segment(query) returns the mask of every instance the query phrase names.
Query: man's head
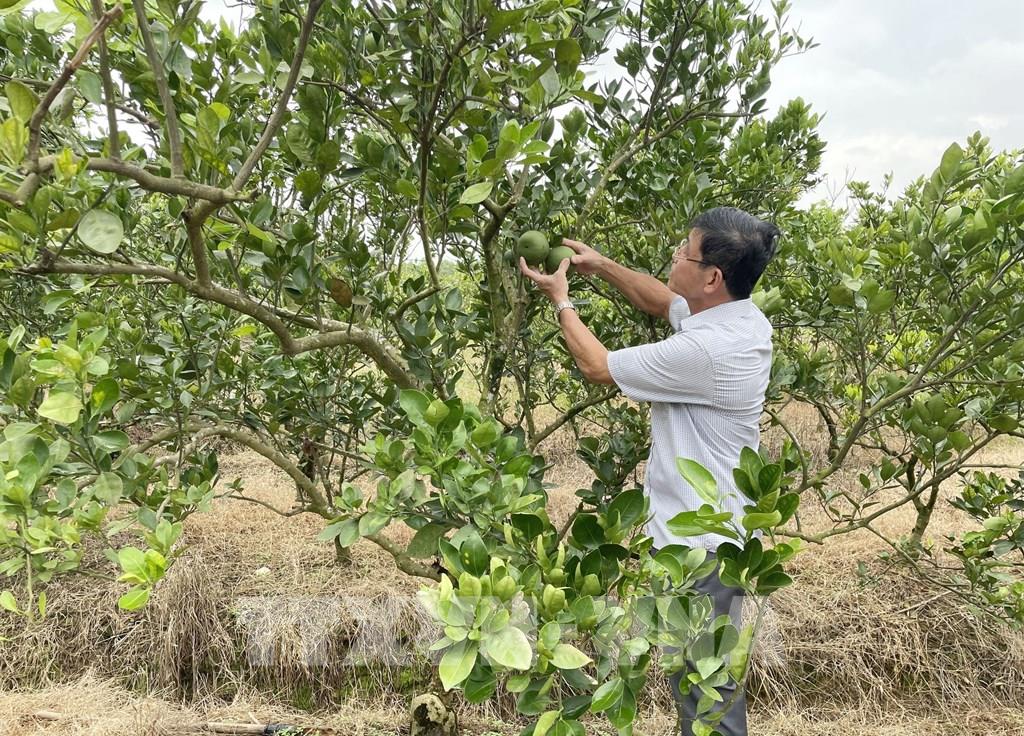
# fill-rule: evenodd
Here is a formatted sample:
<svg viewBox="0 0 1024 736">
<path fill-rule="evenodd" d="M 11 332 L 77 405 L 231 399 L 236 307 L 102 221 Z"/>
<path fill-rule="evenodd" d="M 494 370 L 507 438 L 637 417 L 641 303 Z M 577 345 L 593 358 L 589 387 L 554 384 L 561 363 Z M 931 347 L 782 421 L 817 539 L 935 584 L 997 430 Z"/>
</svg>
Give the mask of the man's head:
<svg viewBox="0 0 1024 736">
<path fill-rule="evenodd" d="M 689 234 L 674 253 L 668 284 L 670 289 L 686 298 L 692 310 L 707 308 L 723 302 L 748 298 L 770 259 L 774 256 L 779 230 L 773 225 L 758 219 L 739 209 L 728 207 L 719 207 L 704 212 L 692 222 Z"/>
</svg>

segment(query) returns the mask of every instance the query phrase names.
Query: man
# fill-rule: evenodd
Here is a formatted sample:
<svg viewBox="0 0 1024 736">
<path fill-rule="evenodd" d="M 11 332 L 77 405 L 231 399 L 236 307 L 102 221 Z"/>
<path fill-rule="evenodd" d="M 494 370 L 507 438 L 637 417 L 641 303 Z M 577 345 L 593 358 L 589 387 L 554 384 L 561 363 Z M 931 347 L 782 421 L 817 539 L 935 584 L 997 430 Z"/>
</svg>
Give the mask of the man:
<svg viewBox="0 0 1024 736">
<path fill-rule="evenodd" d="M 736 494 L 723 500 L 723 509 L 742 517 L 742 496 L 731 479 L 743 446 L 758 448 L 760 419 L 771 366 L 771 326 L 749 297 L 776 247 L 779 229 L 738 209 L 721 207 L 704 212 L 693 221 L 688 235 L 673 255 L 667 286 L 653 276 L 626 269 L 580 241 L 562 241 L 576 252 L 570 261 L 583 276 L 597 275 L 620 290 L 639 310 L 668 319 L 675 333 L 663 341 L 609 352 L 581 321 L 569 299 L 566 261 L 550 276 L 534 271 L 520 258 L 520 270 L 552 300 L 566 343 L 584 377 L 593 383 L 614 384 L 630 399 L 651 403 L 651 447 L 644 483 L 653 516 L 647 528 L 656 549 L 673 543 L 706 548 L 711 556 L 725 537 L 709 534 L 687 538 L 673 537 L 666 522 L 682 511 L 697 509 L 703 502 L 675 468 L 677 456 L 697 460 L 713 474 L 721 491 Z M 716 615 L 731 614 L 738 625 L 742 591 L 725 587 L 714 573 L 702 581 L 697 590 L 712 597 Z M 746 736 L 745 698 L 741 691 L 717 728 L 726 736 Z M 679 692 L 680 673 L 672 677 L 672 687 L 683 724 L 683 736 L 692 736 L 691 726 L 700 692 L 696 688 L 684 697 Z M 719 689 L 727 703 L 734 696 L 736 684 Z"/>
</svg>

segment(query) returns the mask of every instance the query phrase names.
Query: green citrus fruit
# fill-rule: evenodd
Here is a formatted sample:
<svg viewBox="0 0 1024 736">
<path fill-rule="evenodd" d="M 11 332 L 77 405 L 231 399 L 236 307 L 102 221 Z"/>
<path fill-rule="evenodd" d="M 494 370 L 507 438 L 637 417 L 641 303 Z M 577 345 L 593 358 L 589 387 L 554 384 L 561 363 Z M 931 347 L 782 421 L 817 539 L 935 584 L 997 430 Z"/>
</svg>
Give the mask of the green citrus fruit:
<svg viewBox="0 0 1024 736">
<path fill-rule="evenodd" d="M 549 250 L 545 264 L 545 268 L 548 273 L 554 273 L 559 267 L 562 261 L 575 255 L 575 251 L 571 248 L 567 246 L 557 246 Z M 570 262 L 568 273 L 575 271 Z"/>
<path fill-rule="evenodd" d="M 524 258 L 529 265 L 537 265 L 543 262 L 549 253 L 549 246 L 547 238 L 542 232 L 535 230 L 528 230 L 519 236 L 517 251 L 518 255 Z"/>
<path fill-rule="evenodd" d="M 442 422 L 448 415 L 450 410 L 442 400 L 433 400 L 424 413 L 424 417 L 431 426 L 436 426 Z"/>
</svg>

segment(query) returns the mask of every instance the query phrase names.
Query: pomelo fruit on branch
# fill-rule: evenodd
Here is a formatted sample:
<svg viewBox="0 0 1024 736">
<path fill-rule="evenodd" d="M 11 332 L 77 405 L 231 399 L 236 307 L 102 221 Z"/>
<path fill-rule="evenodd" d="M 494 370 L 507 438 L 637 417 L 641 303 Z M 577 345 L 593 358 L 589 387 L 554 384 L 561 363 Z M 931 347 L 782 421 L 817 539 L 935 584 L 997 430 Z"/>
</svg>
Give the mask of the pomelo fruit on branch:
<svg viewBox="0 0 1024 736">
<path fill-rule="evenodd" d="M 546 271 L 550 274 L 556 272 L 562 261 L 566 259 L 570 259 L 576 253 L 571 247 L 560 245 L 550 249 L 546 257 L 545 266 Z M 574 269 L 570 262 L 568 273 L 574 273 Z"/>
<path fill-rule="evenodd" d="M 528 230 L 520 235 L 517 246 L 517 254 L 525 259 L 528 264 L 535 266 L 545 261 L 550 250 L 547 237 L 542 232 L 535 230 Z"/>
</svg>

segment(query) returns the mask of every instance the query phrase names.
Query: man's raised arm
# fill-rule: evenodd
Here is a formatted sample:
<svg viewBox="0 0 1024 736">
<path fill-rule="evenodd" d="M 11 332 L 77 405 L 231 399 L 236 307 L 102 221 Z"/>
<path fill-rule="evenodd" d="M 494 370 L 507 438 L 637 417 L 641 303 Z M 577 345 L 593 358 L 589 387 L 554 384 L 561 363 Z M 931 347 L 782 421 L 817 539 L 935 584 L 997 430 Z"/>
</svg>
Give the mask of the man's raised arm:
<svg viewBox="0 0 1024 736">
<path fill-rule="evenodd" d="M 564 239 L 563 243 L 573 249 L 577 255 L 572 257 L 571 261 L 579 273 L 586 275 L 597 275 L 621 291 L 635 307 L 646 313 L 666 319 L 672 302 L 678 295 L 671 291 L 667 285 L 652 275 L 641 273 L 627 268 L 604 256 L 582 242 Z"/>
</svg>

